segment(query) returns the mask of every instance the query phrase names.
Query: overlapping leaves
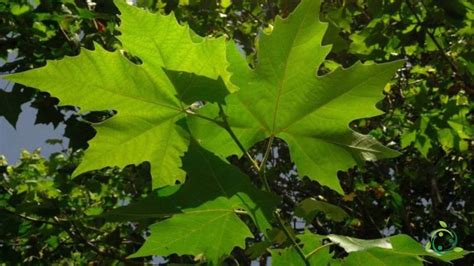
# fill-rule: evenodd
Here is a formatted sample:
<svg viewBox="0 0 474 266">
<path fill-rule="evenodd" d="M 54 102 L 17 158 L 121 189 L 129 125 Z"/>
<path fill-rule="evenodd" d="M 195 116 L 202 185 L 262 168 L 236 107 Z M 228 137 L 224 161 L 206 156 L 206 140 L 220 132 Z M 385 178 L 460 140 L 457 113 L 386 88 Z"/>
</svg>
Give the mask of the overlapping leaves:
<svg viewBox="0 0 474 266">
<path fill-rule="evenodd" d="M 422 266 L 424 261 L 423 257 L 430 257 L 447 262 L 460 258 L 469 253 L 466 251 L 451 251 L 441 254 L 426 251 L 419 243 L 409 236 L 402 234 L 385 238 L 367 240 L 338 235 L 320 235 L 305 231 L 304 233 L 297 236 L 299 240 L 300 250 L 306 258 L 306 262 L 299 253 L 295 247 L 291 247 L 282 249 L 272 249 L 272 258 L 275 265 L 304 265 L 308 262 L 311 265 L 341 265 L 345 266 L 368 265 L 393 265 Z M 348 253 L 348 256 L 341 259 L 333 259 L 330 248 L 334 245 L 338 245 Z"/>
<path fill-rule="evenodd" d="M 240 153 L 226 131 L 210 120 L 222 120 L 222 111 L 215 103 L 220 103 L 233 131 L 246 148 L 268 137 L 282 138 L 288 143 L 291 155 L 301 175 L 306 175 L 342 193 L 335 173 L 362 161 L 391 157 L 397 154 L 374 140 L 349 129 L 348 125 L 352 120 L 381 114 L 374 104 L 382 98 L 381 90 L 399 66 L 400 62 L 376 65 L 358 64 L 347 69 L 339 69 L 325 76 L 317 76 L 316 72 L 330 50 L 330 46 L 320 45 L 327 26 L 318 20 L 319 1 L 303 0 L 295 12 L 286 19 L 277 18 L 273 33 L 260 37 L 256 69 L 251 69 L 231 41 L 227 46 L 224 39 L 203 39 L 184 26 L 179 25 L 173 15 L 154 15 L 117 1 L 122 21 L 120 39 L 126 51 L 140 58 L 142 64 L 134 64 L 119 51 L 109 52 L 99 47 L 93 51 L 83 50 L 79 56 L 49 63 L 46 67 L 8 76 L 10 80 L 47 91 L 60 98 L 61 104 L 79 106 L 82 112 L 114 109 L 118 114 L 99 125 L 95 125 L 97 136 L 91 141 L 85 157 L 75 174 L 109 166 L 122 166 L 149 161 L 157 194 L 149 199 L 118 210 L 108 216 L 134 219 L 142 217 L 160 219 L 151 229 L 151 235 L 145 244 L 134 256 L 185 254 L 203 256 L 212 264 L 216 264 L 235 247 L 244 247 L 246 238 L 253 237 L 248 226 L 237 214 L 247 215 L 260 231 L 264 232 L 271 227 L 271 218 L 277 202 L 275 197 L 254 187 L 248 178 L 222 159 L 194 143 L 188 148 L 191 138 L 187 127 L 202 146 L 223 157 Z M 196 101 L 209 102 L 195 118 L 189 119 L 190 107 Z M 324 261 L 331 256 L 311 258 Z M 294 249 L 282 250 L 294 255 Z M 176 181 L 184 184 L 175 186 Z"/>
<path fill-rule="evenodd" d="M 244 214 L 250 216 L 255 225 L 263 232 L 271 228 L 272 212 L 278 201 L 276 197 L 270 193 L 260 191 L 252 185 L 248 177 L 243 174 L 237 169 L 211 153 L 194 144 L 192 144 L 183 159 L 183 168 L 188 174 L 188 178 L 183 185 L 167 187 L 157 190 L 156 195 L 144 200 L 116 210 L 108 214 L 107 218 L 117 220 L 134 220 L 146 218 L 165 218 L 173 216 L 150 227 L 152 234 L 142 248 L 132 256 L 163 255 L 168 255 L 175 253 L 182 255 L 189 254 L 196 255 L 203 254 L 211 263 L 216 263 L 225 255 L 230 253 L 234 246 L 245 247 L 245 239 L 253 237 L 246 224 L 239 219 L 237 213 Z"/>
</svg>

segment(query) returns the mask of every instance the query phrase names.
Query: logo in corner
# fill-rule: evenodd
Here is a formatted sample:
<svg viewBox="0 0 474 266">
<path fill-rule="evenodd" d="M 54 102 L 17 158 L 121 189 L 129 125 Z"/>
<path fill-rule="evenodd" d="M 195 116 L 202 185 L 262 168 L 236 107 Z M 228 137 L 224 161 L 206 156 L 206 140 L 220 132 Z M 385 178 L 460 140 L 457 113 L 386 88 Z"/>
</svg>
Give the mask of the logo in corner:
<svg viewBox="0 0 474 266">
<path fill-rule="evenodd" d="M 435 230 L 431 232 L 429 241 L 426 244 L 425 248 L 427 252 L 433 251 L 438 254 L 441 255 L 447 252 L 452 250 L 456 252 L 460 252 L 464 250 L 457 246 L 458 241 L 458 237 L 454 231 L 447 227 L 447 224 L 443 221 L 439 221 L 441 228 Z"/>
</svg>

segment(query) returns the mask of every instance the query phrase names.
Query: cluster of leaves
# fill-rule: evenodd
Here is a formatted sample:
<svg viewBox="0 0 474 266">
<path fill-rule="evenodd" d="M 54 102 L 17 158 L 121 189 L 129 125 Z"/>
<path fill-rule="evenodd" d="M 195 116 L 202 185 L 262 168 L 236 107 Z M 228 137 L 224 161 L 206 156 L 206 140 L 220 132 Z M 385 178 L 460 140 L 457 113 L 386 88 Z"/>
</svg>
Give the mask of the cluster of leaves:
<svg viewBox="0 0 474 266">
<path fill-rule="evenodd" d="M 334 45 L 319 71 L 324 74 L 335 69 L 340 65 L 350 66 L 358 59 L 380 62 L 402 58 L 407 62 L 390 85 L 385 87 L 386 98 L 378 107 L 388 112 L 385 116 L 352 122 L 351 126 L 360 132 L 368 133 L 398 149 L 403 149 L 403 155 L 397 158 L 369 164 L 339 175 L 342 189 L 347 195 L 343 198 L 338 194 L 308 179 L 301 179 L 301 164 L 297 170 L 291 161 L 287 143 L 276 137 L 267 158 L 265 175 L 272 191 L 281 196 L 281 217 L 291 220 L 296 216 L 304 217 L 311 231 L 326 235 L 333 233 L 373 238 L 404 232 L 421 240 L 425 240 L 440 218 L 455 226 L 463 247 L 473 248 L 467 237 L 472 233 L 472 176 L 472 112 L 472 44 L 472 5 L 467 1 L 423 1 L 324 1 L 321 16 L 330 25 L 322 43 Z M 231 253 L 240 263 L 255 258 L 266 261 L 267 248 L 272 247 L 272 262 L 288 265 L 288 260 L 300 266 L 301 253 L 318 255 L 309 257 L 309 262 L 319 265 L 326 259 L 330 260 L 329 249 L 336 252 L 335 258 L 344 257 L 345 251 L 333 247 L 335 242 L 352 255 L 343 260 L 330 263 L 380 263 L 380 258 L 392 259 L 414 264 L 421 264 L 415 257 L 427 255 L 414 242 L 403 236 L 382 240 L 381 245 L 366 245 L 356 240 L 358 248 L 352 249 L 338 238 L 316 235 L 302 229 L 299 221 L 291 227 L 283 222 L 264 236 L 257 231 L 261 228 L 256 215 L 250 215 L 254 222 L 245 219 L 248 208 L 233 196 L 228 201 L 215 203 L 237 209 L 237 213 L 250 228 L 255 239 L 246 241 L 246 255 L 237 248 Z M 276 14 L 287 16 L 296 5 L 296 1 L 233 1 L 230 5 L 225 1 L 212 3 L 204 1 L 137 1 L 139 5 L 167 14 L 174 9 L 179 20 L 189 21 L 191 28 L 202 35 L 232 36 L 247 53 L 248 61 L 243 63 L 237 52 L 228 53 L 228 59 L 242 76 L 229 81 L 226 71 L 219 73 L 231 92 L 250 80 L 241 66 L 247 63 L 258 68 L 261 61 L 262 46 L 258 47 L 255 39 L 258 29 L 268 33 L 279 28 L 273 20 Z M 192 72 L 215 80 L 217 76 L 180 65 L 169 56 L 163 59 L 166 74 L 185 106 L 193 101 L 219 102 L 218 96 L 227 95 L 214 91 L 202 96 L 183 94 L 182 86 L 195 76 L 168 70 Z M 233 141 L 223 130 L 210 123 L 201 132 L 192 126 L 203 122 L 193 117 L 189 127 L 205 147 L 221 155 L 241 152 L 236 145 L 232 151 L 225 151 Z M 192 216 L 197 222 L 207 218 L 196 213 L 197 204 L 184 200 L 176 210 L 167 205 L 158 205 L 153 195 L 141 210 L 156 219 L 162 220 L 173 212 L 176 224 Z M 268 136 L 252 130 L 262 128 L 272 135 L 273 123 L 266 123 L 265 118 L 276 112 L 264 107 L 254 107 L 262 117 L 242 142 L 251 157 L 260 162 L 265 158 L 267 144 L 264 140 L 250 148 L 256 139 Z M 145 28 L 146 33 L 127 39 L 145 44 L 143 51 L 122 39 L 125 49 L 140 58 L 146 64 L 152 63 L 143 54 L 151 41 L 142 36 L 157 34 L 155 27 Z M 167 218 L 152 228 L 152 236 L 159 240 L 190 233 L 177 228 Z M 258 172 L 251 168 L 253 161 L 232 157 L 231 161 L 249 176 L 257 186 L 263 186 Z M 161 200 L 176 199 L 168 195 L 188 190 L 193 177 L 189 175 L 183 187 L 159 189 L 156 193 Z M 176 252 L 181 254 L 204 253 L 207 260 L 219 252 L 214 249 L 202 250 L 173 245 Z M 245 117 L 234 117 L 227 101 L 222 110 L 228 115 L 228 124 L 248 125 Z M 225 122 L 218 107 L 207 106 L 199 111 Z M 142 251 L 152 254 L 169 254 L 151 241 Z M 206 170 L 225 168 L 225 176 L 233 169 L 227 169 L 210 154 L 203 151 L 215 164 Z M 255 203 L 266 206 L 244 187 L 237 188 L 244 191 Z M 184 159 L 182 169 L 205 170 L 188 163 Z M 206 192 L 199 194 L 204 200 L 223 194 Z M 325 183 L 338 190 L 337 179 L 327 179 Z M 123 164 L 140 162 L 150 154 L 145 154 Z M 289 105 L 299 97 L 307 97 L 296 93 L 295 98 L 285 99 L 284 104 Z M 212 80 L 204 78 L 193 84 L 215 84 Z M 123 213 L 110 215 L 115 219 L 131 219 Z M 222 212 L 222 219 L 234 225 L 236 221 Z M 184 116 L 195 116 L 195 105 Z M 233 192 L 235 188 L 224 186 L 224 194 Z M 170 261 L 185 261 L 190 258 L 178 258 L 171 256 Z M 124 114 L 114 104 L 97 110 L 113 108 Z M 317 65 L 310 69 L 305 63 L 304 70 L 315 72 Z M 410 256 L 402 257 L 392 253 L 407 252 Z M 139 204 L 122 211 L 139 210 Z M 281 47 L 279 43 L 272 47 L 276 54 Z M 212 241 L 212 232 L 201 237 Z M 301 240 L 300 245 L 293 245 L 292 238 Z M 210 210 L 218 205 L 213 204 L 202 207 Z M 175 177 L 183 181 L 184 172 Z M 250 97 L 253 103 L 265 94 L 258 97 Z M 118 164 L 114 161 L 97 167 Z M 249 236 L 248 232 L 240 231 L 241 236 Z M 399 243 L 403 243 L 407 249 L 401 250 Z M 170 235 L 159 235 L 165 229 Z M 239 128 L 231 127 L 232 131 L 238 132 Z M 459 264 L 469 264 L 469 259 Z M 294 207 L 301 201 L 295 213 Z M 338 169 L 344 170 L 353 164 Z M 345 76 L 341 82 L 347 83 Z M 204 259 L 199 254 L 196 259 Z"/>
<path fill-rule="evenodd" d="M 405 232 L 424 240 L 433 228 L 424 228 L 429 224 L 434 224 L 441 218 L 457 228 L 458 234 L 466 237 L 461 242 L 464 247 L 472 248 L 473 243 L 466 238 L 472 234 L 472 190 L 474 186 L 472 166 L 474 162 L 472 151 L 474 134 L 473 121 L 473 74 L 472 63 L 474 59 L 472 23 L 474 16 L 474 7 L 470 1 L 368 1 L 364 3 L 349 3 L 343 8 L 329 5 L 323 6 L 330 22 L 340 29 L 339 37 L 340 51 L 330 55 L 330 59 L 343 65 L 350 64 L 355 58 L 380 62 L 390 59 L 405 58 L 408 62 L 399 72 L 399 76 L 385 88 L 386 97 L 380 106 L 390 113 L 378 119 L 362 120 L 352 123 L 352 126 L 387 142 L 398 142 L 404 153 L 396 159 L 367 166 L 366 172 L 355 171 L 347 173 L 350 181 L 347 189 L 365 209 L 363 213 L 373 213 L 371 226 L 379 231 L 385 229 Z M 383 213 L 378 206 L 374 201 L 383 206 Z"/>
<path fill-rule="evenodd" d="M 6 159 L 0 156 L 0 174 L 2 178 L 0 182 L 0 230 L 1 242 L 0 261 L 8 264 L 49 265 L 53 263 L 84 264 L 96 262 L 100 264 L 126 260 L 126 256 L 137 249 L 144 241 L 139 224 L 125 223 L 120 224 L 107 222 L 102 218 L 97 218 L 97 215 L 147 195 L 149 185 L 143 177 L 147 175 L 147 165 L 122 169 L 107 169 L 88 174 L 75 179 L 71 179 L 71 173 L 79 162 L 82 155 L 79 151 L 69 154 L 59 153 L 51 155 L 50 161 L 42 158 L 38 150 L 31 153 L 23 151 L 19 162 L 14 165 L 8 165 Z"/>
</svg>

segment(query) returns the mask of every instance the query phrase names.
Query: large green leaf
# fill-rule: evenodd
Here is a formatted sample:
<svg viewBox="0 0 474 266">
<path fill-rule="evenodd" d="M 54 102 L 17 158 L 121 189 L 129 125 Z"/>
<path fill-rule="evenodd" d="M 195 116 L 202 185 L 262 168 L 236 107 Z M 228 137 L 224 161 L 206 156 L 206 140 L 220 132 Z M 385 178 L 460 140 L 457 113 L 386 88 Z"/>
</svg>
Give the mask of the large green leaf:
<svg viewBox="0 0 474 266">
<path fill-rule="evenodd" d="M 271 35 L 262 34 L 258 41 L 257 62 L 255 69 L 250 69 L 241 55 L 235 50 L 229 51 L 228 58 L 230 62 L 231 81 L 241 89 L 227 97 L 224 109 L 230 124 L 242 143 L 247 148 L 267 137 L 274 136 L 285 140 L 289 145 L 291 156 L 301 175 L 305 175 L 342 193 L 336 174 L 337 170 L 345 170 L 365 160 L 373 160 L 396 156 L 398 153 L 380 144 L 372 138 L 353 131 L 347 126 L 353 120 L 382 114 L 374 105 L 383 98 L 382 89 L 403 62 L 396 62 L 381 64 L 357 64 L 347 69 L 338 69 L 324 76 L 317 76 L 316 72 L 332 47 L 320 45 L 328 24 L 319 22 L 319 1 L 311 0 L 303 0 L 293 13 L 287 19 L 277 18 Z M 189 123 L 194 135 L 206 148 L 223 155 L 239 154 L 238 148 L 227 145 L 232 142 L 227 134 L 218 130 L 216 126 L 208 122 L 195 120 Z M 216 118 L 220 111 L 214 104 L 201 109 L 201 114 Z"/>
<path fill-rule="evenodd" d="M 254 187 L 247 176 L 241 173 L 238 169 L 195 144 L 192 144 L 183 159 L 183 168 L 188 174 L 188 178 L 184 184 L 158 189 L 155 194 L 143 200 L 115 210 L 106 214 L 105 217 L 112 220 L 137 220 L 149 218 L 163 218 L 172 214 L 185 212 L 191 210 L 207 208 L 224 210 L 228 211 L 245 210 L 262 232 L 264 232 L 271 227 L 272 213 L 278 202 L 278 198 L 271 193 L 261 191 Z"/>
<path fill-rule="evenodd" d="M 206 39 L 197 36 L 186 27 L 179 25 L 173 15 L 165 16 L 158 14 L 152 14 L 128 5 L 121 1 L 116 1 L 122 15 L 122 34 L 120 38 L 124 46 L 141 59 L 143 63 L 139 65 L 133 64 L 118 51 L 110 52 L 98 47 L 93 51 L 83 49 L 79 56 L 69 57 L 59 61 L 49 61 L 45 67 L 11 75 L 4 77 L 9 80 L 47 91 L 60 99 L 62 105 L 72 105 L 79 106 L 82 112 L 111 109 L 116 110 L 119 114 L 102 124 L 94 126 L 98 133 L 92 141 L 81 164 L 73 174 L 77 175 L 92 170 L 110 166 L 124 166 L 150 160 L 154 187 L 169 185 L 184 181 L 185 172 L 180 169 L 180 158 L 187 149 L 190 136 L 175 123 L 184 117 L 191 100 L 202 100 L 217 101 L 217 95 L 225 95 L 227 91 L 216 93 L 218 89 L 226 89 L 218 75 L 225 75 L 226 60 L 224 53 L 226 48 L 224 40 Z M 153 39 L 141 41 L 139 50 L 136 46 L 137 35 Z M 215 58 L 210 55 L 211 51 L 216 53 Z M 141 22 L 136 22 L 138 14 Z M 208 84 L 219 84 L 213 87 Z M 178 81 L 181 77 L 185 82 Z M 189 74 L 182 74 L 183 70 Z M 153 27 L 156 31 L 150 32 Z M 163 68 L 170 70 L 165 72 Z"/>
<path fill-rule="evenodd" d="M 137 252 L 129 257 L 131 258 L 155 255 L 170 255 L 175 253 L 181 255 L 203 255 L 210 265 L 218 265 L 222 258 L 230 253 L 234 247 L 245 247 L 245 238 L 254 237 L 247 227 L 233 211 L 214 209 L 208 210 L 198 210 L 176 215 L 169 219 L 151 226 L 151 235 Z"/>
<path fill-rule="evenodd" d="M 233 166 L 195 144 L 192 144 L 183 159 L 183 168 L 188 174 L 188 178 L 184 184 L 176 186 L 159 189 L 156 195 L 142 201 L 115 210 L 105 215 L 108 219 L 119 220 L 133 220 L 147 218 L 160 218 L 171 217 L 151 227 L 151 235 L 143 246 L 133 257 L 153 255 L 169 255 L 173 253 L 196 255 L 203 253 L 207 259 L 216 264 L 222 256 L 229 254 L 233 247 L 238 246 L 243 248 L 245 244 L 244 240 L 252 235 L 244 222 L 239 219 L 237 213 L 249 215 L 260 230 L 264 232 L 271 227 L 272 212 L 278 201 L 277 197 L 270 193 L 261 191 L 254 187 L 248 178 Z"/>
</svg>

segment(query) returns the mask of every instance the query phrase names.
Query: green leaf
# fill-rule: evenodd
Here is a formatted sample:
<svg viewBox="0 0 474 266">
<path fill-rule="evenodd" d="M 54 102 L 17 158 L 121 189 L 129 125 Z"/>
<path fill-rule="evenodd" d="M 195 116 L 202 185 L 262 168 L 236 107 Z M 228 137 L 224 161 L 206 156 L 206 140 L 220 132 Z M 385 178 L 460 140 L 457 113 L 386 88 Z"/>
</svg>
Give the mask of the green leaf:
<svg viewBox="0 0 474 266">
<path fill-rule="evenodd" d="M 382 91 L 385 85 L 401 65 L 401 61 L 382 64 L 357 64 L 347 69 L 338 69 L 325 76 L 316 76 L 316 71 L 330 51 L 330 46 L 320 45 L 328 24 L 319 22 L 319 1 L 304 0 L 287 19 L 276 18 L 274 30 L 270 35 L 262 34 L 258 41 L 257 62 L 255 69 L 250 69 L 244 59 L 235 48 L 228 51 L 228 58 L 232 74 L 231 81 L 239 87 L 239 91 L 228 96 L 224 110 L 232 129 L 246 148 L 270 136 L 281 138 L 288 143 L 291 156 L 297 167 L 300 175 L 305 175 L 337 191 L 342 193 L 336 174 L 338 170 L 345 170 L 365 160 L 373 160 L 397 156 L 397 152 L 383 146 L 371 137 L 353 131 L 347 126 L 353 120 L 382 114 L 374 105 L 383 98 Z M 225 132 L 221 132 L 209 122 L 192 119 L 190 126 L 194 136 L 208 149 L 221 155 L 240 154 L 236 146 L 230 148 L 231 139 Z M 201 114 L 216 118 L 220 111 L 214 104 L 200 109 Z"/>
<path fill-rule="evenodd" d="M 309 263 L 309 265 L 327 265 L 332 259 L 332 255 L 329 251 L 329 246 L 323 246 L 322 240 L 327 237 L 320 235 L 314 234 L 306 230 L 303 234 L 297 236 L 300 241 L 301 248 L 306 257 L 308 256 L 307 260 Z M 305 263 L 301 256 L 298 252 L 294 246 L 289 248 L 281 249 L 271 249 L 272 259 L 272 265 L 280 266 L 290 265 L 288 266 L 293 266 L 305 265 Z"/>
<path fill-rule="evenodd" d="M 401 265 L 412 266 L 422 266 L 423 264 L 422 260 L 415 256 L 408 256 L 401 254 L 387 252 L 386 249 L 380 248 L 373 248 L 373 249 L 352 253 L 343 261 L 342 265 L 347 266 L 371 265 L 390 266 L 397 266 Z"/>
<path fill-rule="evenodd" d="M 439 223 L 442 228 L 447 228 L 447 226 L 446 222 L 445 222 L 441 220 L 440 219 Z"/>
<path fill-rule="evenodd" d="M 232 0 L 221 0 L 221 3 L 220 3 L 223 8 L 227 8 L 228 7 L 232 4 Z"/>
<path fill-rule="evenodd" d="M 82 112 L 98 110 L 114 109 L 119 113 L 104 123 L 95 126 L 97 133 L 96 137 L 91 141 L 82 162 L 75 171 L 74 176 L 85 172 L 110 166 L 123 167 L 130 164 L 138 164 L 144 161 L 150 161 L 152 174 L 155 187 L 172 184 L 178 181 L 183 181 L 185 173 L 179 169 L 180 163 L 179 158 L 186 149 L 188 144 L 188 136 L 175 123 L 184 116 L 180 101 L 176 98 L 174 88 L 164 72 L 156 71 L 152 74 L 139 65 L 134 65 L 118 52 L 111 53 L 97 46 L 95 51 L 82 50 L 79 56 L 67 58 L 60 61 L 50 61 L 45 67 L 7 76 L 6 79 L 44 90 L 61 99 L 60 105 L 73 105 L 80 106 Z"/>
<path fill-rule="evenodd" d="M 280 249 L 272 249 L 271 252 L 272 261 L 272 265 L 279 266 L 294 266 L 305 265 L 304 262 L 301 257 L 295 249 L 295 248 L 291 247 L 290 248 Z"/>
<path fill-rule="evenodd" d="M 185 104 L 190 105 L 198 101 L 204 101 L 224 103 L 224 97 L 229 94 L 229 92 L 220 76 L 217 81 L 203 76 L 199 76 L 195 74 L 186 72 L 168 70 L 164 69 L 168 77 L 173 84 L 176 90 L 179 97 Z"/>
<path fill-rule="evenodd" d="M 254 187 L 250 180 L 237 169 L 216 156 L 193 143 L 183 159 L 183 168 L 188 174 L 188 180 L 182 185 L 167 187 L 159 189 L 156 195 L 142 201 L 115 210 L 105 215 L 105 217 L 114 220 L 133 220 L 147 218 L 163 218 L 171 216 L 170 218 L 158 223 L 151 228 L 152 234 L 143 246 L 133 257 L 153 255 L 169 255 L 173 253 L 197 255 L 203 252 L 207 259 L 215 263 L 223 256 L 230 253 L 234 246 L 244 247 L 246 237 L 253 237 L 248 228 L 238 217 L 236 213 L 245 213 L 250 216 L 259 229 L 263 232 L 271 228 L 272 212 L 278 202 L 277 197 L 267 192 L 263 192 Z"/>
<path fill-rule="evenodd" d="M 181 255 L 189 254 L 194 255 L 204 254 L 205 258 L 212 265 L 218 265 L 222 258 L 231 252 L 233 248 L 237 246 L 243 248 L 245 245 L 245 238 L 254 237 L 247 227 L 232 210 L 226 210 L 210 209 L 208 210 L 201 210 L 191 211 L 176 215 L 169 219 L 151 226 L 151 235 L 137 252 L 128 257 L 133 258 L 154 255 L 170 255 L 175 253 Z"/>
<path fill-rule="evenodd" d="M 183 168 L 188 174 L 188 178 L 183 185 L 165 187 L 157 190 L 155 194 L 143 200 L 112 211 L 104 215 L 108 219 L 117 221 L 138 220 L 148 218 L 161 218 L 166 217 L 173 213 L 180 213 L 187 210 L 201 209 L 204 205 L 208 208 L 224 209 L 232 211 L 241 209 L 247 212 L 261 231 L 263 232 L 271 228 L 272 212 L 280 200 L 272 193 L 260 191 L 252 184 L 247 176 L 241 173 L 238 169 L 193 143 L 183 159 Z"/>
<path fill-rule="evenodd" d="M 180 25 L 177 21 L 173 12 L 168 15 L 156 14 L 152 14 L 142 9 L 133 7 L 120 0 L 114 0 L 115 4 L 119 7 L 121 13 L 120 17 L 121 23 L 119 30 L 123 33 L 118 37 L 126 50 L 139 57 L 145 62 L 144 68 L 156 69 L 164 66 L 168 69 L 187 72 L 216 79 L 222 77 L 231 93 L 237 88 L 229 82 L 230 74 L 227 70 L 228 63 L 226 59 L 226 46 L 224 37 L 216 38 L 204 38 L 199 36 L 189 29 L 189 25 Z"/>
<path fill-rule="evenodd" d="M 16 16 L 20 16 L 30 11 L 31 10 L 31 6 L 29 5 L 25 5 L 14 3 L 12 3 L 10 9 L 11 14 L 15 15 Z"/>
<path fill-rule="evenodd" d="M 165 16 L 158 14 L 151 14 L 120 1 L 116 1 L 122 15 L 121 40 L 125 48 L 141 58 L 144 64 L 138 65 L 133 64 L 118 51 L 111 53 L 98 46 L 94 52 L 83 49 L 79 56 L 66 58 L 60 61 L 49 61 L 46 67 L 6 76 L 6 79 L 47 91 L 61 100 L 61 105 L 72 105 L 79 106 L 82 112 L 114 109 L 118 114 L 101 124 L 94 126 L 98 134 L 90 143 L 82 162 L 75 171 L 74 175 L 109 166 L 122 167 L 147 161 L 151 162 L 151 172 L 155 188 L 184 181 L 185 173 L 180 167 L 180 158 L 186 150 L 189 142 L 188 133 L 175 123 L 186 117 L 186 110 L 192 101 L 197 99 L 218 101 L 217 97 L 227 94 L 221 91 L 224 87 L 218 75 L 226 75 L 216 71 L 226 65 L 224 54 L 226 47 L 223 39 L 203 39 L 195 34 L 187 27 L 179 25 L 173 15 Z M 190 87 L 183 87 L 180 78 L 185 79 Z M 185 70 L 192 74 L 181 74 Z M 136 17 L 141 18 L 138 24 Z M 166 73 L 163 68 L 170 70 Z"/>
<path fill-rule="evenodd" d="M 328 219 L 338 222 L 341 222 L 350 216 L 341 208 L 335 205 L 322 201 L 317 200 L 313 198 L 308 198 L 299 203 L 295 210 L 295 215 L 304 218 L 307 222 L 311 222 L 315 217 L 318 212 L 323 212 Z"/>
</svg>

